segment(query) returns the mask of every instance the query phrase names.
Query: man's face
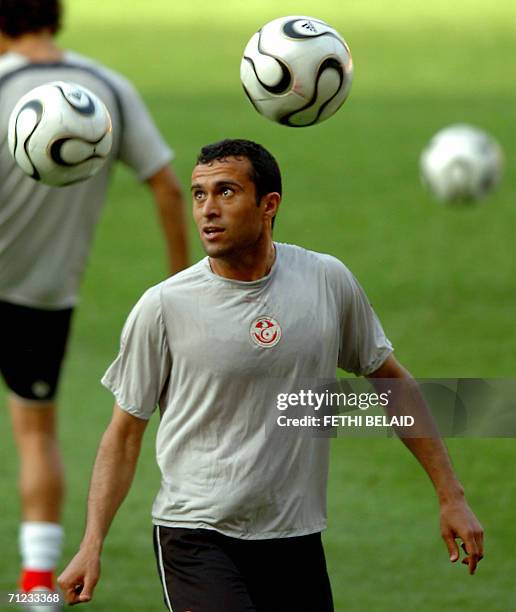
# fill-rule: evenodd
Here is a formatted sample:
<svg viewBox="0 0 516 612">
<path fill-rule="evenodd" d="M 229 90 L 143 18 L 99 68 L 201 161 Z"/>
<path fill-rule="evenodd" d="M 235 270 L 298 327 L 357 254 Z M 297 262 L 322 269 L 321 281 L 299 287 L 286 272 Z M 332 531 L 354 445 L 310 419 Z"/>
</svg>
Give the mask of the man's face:
<svg viewBox="0 0 516 612">
<path fill-rule="evenodd" d="M 256 247 L 264 237 L 271 220 L 275 213 L 268 204 L 268 196 L 263 197 L 258 206 L 256 199 L 256 188 L 250 177 L 252 169 L 250 161 L 246 158 L 228 157 L 205 164 L 195 166 L 192 175 L 193 216 L 197 226 L 204 249 L 209 256 L 215 258 L 237 256 Z"/>
</svg>

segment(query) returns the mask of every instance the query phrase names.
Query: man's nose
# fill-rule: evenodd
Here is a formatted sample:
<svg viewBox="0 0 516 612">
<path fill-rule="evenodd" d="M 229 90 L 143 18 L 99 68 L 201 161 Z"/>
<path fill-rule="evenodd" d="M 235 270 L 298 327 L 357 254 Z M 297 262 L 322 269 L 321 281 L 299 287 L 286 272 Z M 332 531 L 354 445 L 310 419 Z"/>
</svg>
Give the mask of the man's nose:
<svg viewBox="0 0 516 612">
<path fill-rule="evenodd" d="M 218 203 L 217 198 L 213 195 L 208 195 L 204 202 L 203 209 L 203 215 L 206 217 L 212 217 L 220 215 L 220 207 Z"/>
</svg>

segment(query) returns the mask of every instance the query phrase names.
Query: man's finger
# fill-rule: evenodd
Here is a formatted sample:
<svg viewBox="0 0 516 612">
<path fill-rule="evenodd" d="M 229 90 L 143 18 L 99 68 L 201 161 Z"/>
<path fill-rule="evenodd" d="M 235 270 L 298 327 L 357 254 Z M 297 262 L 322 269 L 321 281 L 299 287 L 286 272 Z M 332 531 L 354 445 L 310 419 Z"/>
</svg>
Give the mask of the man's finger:
<svg viewBox="0 0 516 612">
<path fill-rule="evenodd" d="M 467 555 L 474 556 L 478 558 L 480 556 L 480 552 L 474 534 L 462 543 L 462 547 L 464 551 Z"/>
<path fill-rule="evenodd" d="M 477 555 L 471 555 L 469 556 L 464 558 L 462 561 L 463 564 L 468 565 L 469 570 L 469 574 L 472 575 L 475 573 L 479 559 Z"/>
<path fill-rule="evenodd" d="M 474 535 L 468 540 L 462 542 L 461 547 L 463 549 L 467 556 L 463 559 L 462 563 L 468 565 L 469 570 L 469 574 L 472 575 L 475 573 L 478 562 L 482 557 L 479 551 L 479 548 L 476 541 Z"/>
<path fill-rule="evenodd" d="M 77 592 L 76 594 L 74 583 L 68 580 L 62 575 L 60 575 L 57 580 L 59 586 L 63 593 L 66 603 L 73 605 L 77 598 Z"/>
<path fill-rule="evenodd" d="M 454 563 L 458 560 L 460 556 L 459 551 L 457 544 L 455 540 L 451 534 L 444 534 L 443 532 L 442 536 L 447 547 L 450 557 L 450 561 Z"/>
<path fill-rule="evenodd" d="M 477 547 L 479 555 L 479 560 L 483 558 L 484 554 L 484 553 L 483 530 L 480 530 L 476 535 L 475 540 L 476 538 Z"/>
<path fill-rule="evenodd" d="M 93 591 L 95 587 L 97 581 L 90 578 L 86 575 L 84 582 L 80 591 L 78 594 L 78 600 L 81 602 L 87 602 L 91 600 L 93 595 Z"/>
<path fill-rule="evenodd" d="M 84 586 L 83 582 L 81 581 L 76 584 L 72 587 L 73 599 L 74 604 L 81 603 L 82 603 L 83 600 L 81 598 Z"/>
<path fill-rule="evenodd" d="M 74 604 L 80 603 L 79 597 L 79 593 L 74 589 L 77 587 L 69 587 L 65 589 L 62 589 L 65 597 L 66 602 L 71 605 L 76 605 Z"/>
</svg>

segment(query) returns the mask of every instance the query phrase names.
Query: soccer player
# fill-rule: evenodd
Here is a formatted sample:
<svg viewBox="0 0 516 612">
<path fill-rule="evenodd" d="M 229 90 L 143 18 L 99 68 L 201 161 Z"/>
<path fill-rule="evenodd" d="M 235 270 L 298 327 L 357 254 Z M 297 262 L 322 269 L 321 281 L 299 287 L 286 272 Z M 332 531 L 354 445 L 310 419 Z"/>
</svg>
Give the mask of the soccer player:
<svg viewBox="0 0 516 612">
<path fill-rule="evenodd" d="M 270 399 L 300 379 L 332 379 L 337 367 L 374 379 L 395 378 L 413 380 L 392 354 L 392 347 L 360 286 L 346 267 L 335 258 L 272 241 L 272 227 L 281 199 L 281 174 L 274 158 L 260 145 L 244 140 L 226 140 L 203 148 L 192 174 L 193 214 L 207 258 L 146 292 L 129 315 L 122 333 L 120 352 L 102 380 L 116 398 L 112 419 L 100 443 L 90 486 L 86 528 L 80 549 L 58 580 L 69 603 L 89 601 L 99 577 L 102 546 L 112 520 L 130 487 L 146 425 L 158 405 L 161 418 L 157 439 L 157 459 L 163 479 L 153 507 L 154 547 L 166 605 L 169 610 L 213 612 L 276 611 L 327 612 L 334 610 L 320 534 L 326 525 L 326 490 L 329 439 L 315 436 L 279 436 L 267 428 L 276 409 Z M 453 562 L 460 558 L 455 538 L 462 538 L 471 574 L 482 556 L 482 529 L 467 503 L 440 438 L 403 439 L 432 479 L 440 502 L 442 532 Z"/>
<path fill-rule="evenodd" d="M 28 592 L 34 587 L 53 588 L 52 572 L 60 554 L 63 533 L 60 522 L 63 493 L 63 470 L 56 439 L 56 388 L 80 280 L 109 183 L 113 163 L 117 158 L 128 165 L 140 180 L 148 185 L 155 200 L 165 234 L 171 273 L 188 266 L 188 258 L 182 194 L 179 183 L 170 165 L 172 152 L 164 141 L 135 89 L 125 78 L 89 59 L 60 48 L 54 38 L 60 26 L 61 9 L 58 0 L 0 0 L 0 371 L 8 387 L 8 402 L 21 463 L 20 479 L 22 511 L 20 541 L 23 569 L 20 587 Z M 88 87 L 105 102 L 112 116 L 114 141 L 112 156 L 97 175 L 86 182 L 63 188 L 50 188 L 27 177 L 17 166 L 9 154 L 6 134 L 9 115 L 19 98 L 32 88 L 52 80 L 69 80 Z"/>
</svg>

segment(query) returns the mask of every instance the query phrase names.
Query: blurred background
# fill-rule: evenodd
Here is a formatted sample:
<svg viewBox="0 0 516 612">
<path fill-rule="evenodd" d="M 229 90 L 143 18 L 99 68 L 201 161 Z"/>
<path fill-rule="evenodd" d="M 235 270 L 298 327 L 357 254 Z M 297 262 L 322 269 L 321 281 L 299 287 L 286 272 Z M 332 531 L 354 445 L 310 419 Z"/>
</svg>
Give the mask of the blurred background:
<svg viewBox="0 0 516 612">
<path fill-rule="evenodd" d="M 137 86 L 176 155 L 175 166 L 187 195 L 194 158 L 202 145 L 227 137 L 246 137 L 262 143 L 276 155 L 284 176 L 284 199 L 275 228 L 275 239 L 333 254 L 345 262 L 362 283 L 396 349 L 398 359 L 417 377 L 516 377 L 516 262 L 514 240 L 516 226 L 516 4 L 511 0 L 433 0 L 356 0 L 282 1 L 280 9 L 273 0 L 178 3 L 165 0 L 104 0 L 100 3 L 67 1 L 61 45 L 95 58 L 126 75 Z M 449 440 L 453 461 L 473 506 L 486 530 L 486 557 L 473 579 L 464 567 L 452 566 L 439 534 L 437 501 L 423 471 L 396 439 L 335 439 L 329 493 L 329 528 L 324 536 L 337 611 L 457 609 L 503 611 L 514 609 L 515 542 L 514 439 Z M 67 535 L 63 566 L 75 552 L 82 536 L 88 480 L 99 439 L 111 415 L 112 396 L 97 382 L 118 351 L 119 334 L 127 314 L 144 290 L 166 277 L 163 243 L 149 195 L 122 166 L 118 168 L 90 259 L 61 386 L 61 439 L 67 466 L 68 494 L 64 520 Z M 273 124 L 257 114 L 244 96 L 239 79 L 240 56 L 248 39 L 265 22 L 288 13 L 319 17 L 338 29 L 351 47 L 356 72 L 350 98 L 335 116 L 319 126 L 296 130 Z M 152 550 L 150 508 L 159 481 L 154 459 L 155 417 L 146 436 L 135 484 L 111 529 L 103 558 L 103 576 L 88 610 L 158 611 L 164 608 Z M 495 195 L 476 205 L 450 208 L 434 201 L 420 186 L 418 156 L 434 132 L 455 122 L 471 123 L 488 131 L 502 144 L 506 159 L 505 177 Z M 0 591 L 12 590 L 18 579 L 16 461 L 6 410 L 0 411 L 0 551 Z M 194 262 L 203 255 L 191 224 Z"/>
</svg>

